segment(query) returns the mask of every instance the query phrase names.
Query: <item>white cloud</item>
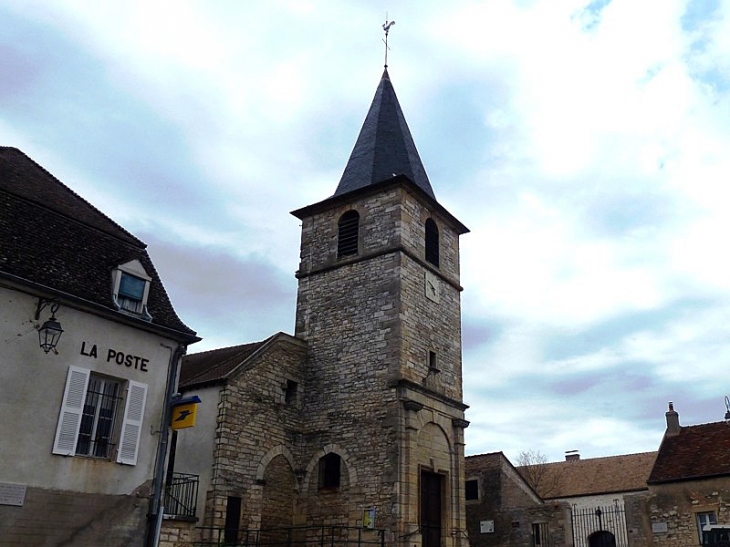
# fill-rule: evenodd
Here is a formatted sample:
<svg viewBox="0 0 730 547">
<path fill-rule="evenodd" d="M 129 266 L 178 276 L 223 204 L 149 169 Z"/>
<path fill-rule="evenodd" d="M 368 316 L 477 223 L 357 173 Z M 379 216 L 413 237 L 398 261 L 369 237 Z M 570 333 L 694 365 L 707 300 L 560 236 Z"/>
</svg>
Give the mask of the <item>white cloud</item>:
<svg viewBox="0 0 730 547">
<path fill-rule="evenodd" d="M 526 449 L 525 438 L 538 439 L 554 458 L 573 447 L 599 456 L 601 450 L 630 451 L 662 428 L 662 422 L 646 425 L 627 409 L 642 406 L 641 394 L 625 393 L 626 402 L 594 422 L 583 389 L 632 363 L 645 363 L 661 391 L 676 392 L 689 365 L 706 375 L 719 373 L 727 363 L 726 334 L 730 263 L 723 240 L 729 231 L 730 115 L 730 7 L 724 3 L 689 30 L 683 28 L 684 0 L 614 0 L 598 13 L 586 11 L 586 0 L 496 1 L 448 4 L 433 2 L 397 6 L 388 15 L 397 22 L 391 34 L 390 72 L 416 142 L 443 142 L 438 117 L 475 122 L 461 129 L 472 164 L 448 166 L 462 157 L 423 157 L 427 167 L 436 160 L 452 180 L 432 180 L 438 197 L 473 230 L 462 239 L 462 277 L 466 332 L 488 331 L 485 340 L 468 340 L 465 365 L 472 426 L 468 431 L 471 451 Z M 355 2 L 221 2 L 169 1 L 109 3 L 82 2 L 0 2 L 1 8 L 52 44 L 59 43 L 84 60 L 88 81 L 62 80 L 80 74 L 49 70 L 31 90 L 39 100 L 20 111 L 6 109 L 0 132 L 9 143 L 40 154 L 35 158 L 126 227 L 159 234 L 159 243 L 222 252 L 234 265 L 244 257 L 290 276 L 293 301 L 299 241 L 298 223 L 287 211 L 327 198 L 335 188 L 375 89 L 383 58 L 380 25 L 388 8 Z M 139 185 L 154 184 L 159 170 L 169 187 L 158 190 L 176 204 L 148 203 L 127 188 L 125 174 L 90 166 L 87 153 L 63 153 L 72 137 L 79 151 L 91 148 L 93 136 L 51 117 L 32 125 L 24 115 L 49 116 L 43 105 L 80 96 L 47 97 L 41 84 L 57 79 L 70 89 L 82 88 L 87 102 L 66 104 L 83 115 L 84 127 L 122 120 L 161 146 L 153 152 L 122 134 L 110 139 L 155 167 Z M 524 378 L 578 385 L 575 395 L 556 400 L 548 385 L 535 385 L 546 392 L 525 394 Z M 229 340 L 207 325 L 217 346 L 249 342 L 256 326 L 239 317 L 241 328 Z M 177 303 L 180 313 L 209 323 L 203 308 L 190 307 L 183 291 Z M 223 292 L 245 281 L 226 278 L 226 270 L 214 272 Z M 111 166 L 126 162 L 119 149 L 103 149 Z M 625 331 L 613 332 L 604 325 L 624 321 Z M 554 355 L 556 343 L 574 349 Z M 656 322 L 639 324 L 644 313 Z M 105 101 L 91 101 L 103 89 Z M 289 330 L 294 315 L 279 328 Z M 41 129 L 58 126 L 53 136 Z M 581 338 L 594 331 L 590 344 Z"/>
</svg>

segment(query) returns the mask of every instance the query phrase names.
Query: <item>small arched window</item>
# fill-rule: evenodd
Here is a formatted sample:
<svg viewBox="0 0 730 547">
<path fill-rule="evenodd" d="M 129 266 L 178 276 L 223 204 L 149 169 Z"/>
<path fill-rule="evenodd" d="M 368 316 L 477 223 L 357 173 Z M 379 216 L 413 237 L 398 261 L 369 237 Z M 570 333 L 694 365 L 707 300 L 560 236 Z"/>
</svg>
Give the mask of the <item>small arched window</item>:
<svg viewBox="0 0 730 547">
<path fill-rule="evenodd" d="M 357 255 L 358 251 L 359 229 L 359 215 L 357 211 L 351 210 L 343 214 L 338 221 L 338 241 L 337 258 L 352 255 Z"/>
<path fill-rule="evenodd" d="M 340 488 L 341 466 L 341 457 L 335 453 L 328 453 L 319 460 L 319 467 L 318 471 L 319 477 L 319 488 Z"/>
<path fill-rule="evenodd" d="M 428 218 L 425 223 L 425 257 L 427 261 L 437 267 L 439 267 L 439 231 L 435 222 L 432 218 Z"/>
</svg>

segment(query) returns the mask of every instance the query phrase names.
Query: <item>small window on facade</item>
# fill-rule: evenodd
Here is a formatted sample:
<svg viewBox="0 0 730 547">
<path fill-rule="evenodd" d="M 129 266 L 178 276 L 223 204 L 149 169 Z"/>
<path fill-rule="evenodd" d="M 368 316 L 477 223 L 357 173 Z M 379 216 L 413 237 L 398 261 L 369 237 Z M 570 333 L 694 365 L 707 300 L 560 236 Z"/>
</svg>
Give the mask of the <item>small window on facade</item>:
<svg viewBox="0 0 730 547">
<path fill-rule="evenodd" d="M 341 460 L 340 456 L 334 453 L 329 453 L 320 459 L 319 464 L 319 488 L 339 488 L 340 484 L 340 474 Z"/>
<path fill-rule="evenodd" d="M 698 532 L 699 543 L 702 543 L 703 536 L 702 532 L 705 525 L 713 525 L 717 524 L 716 512 L 712 511 L 706 512 L 700 512 L 696 513 L 696 521 Z"/>
<path fill-rule="evenodd" d="M 122 309 L 136 313 L 141 313 L 143 309 L 144 295 L 147 282 L 143 279 L 122 271 L 117 301 Z"/>
<path fill-rule="evenodd" d="M 549 537 L 548 532 L 547 523 L 533 523 L 532 526 L 532 543 L 533 547 L 549 547 Z"/>
<path fill-rule="evenodd" d="M 81 422 L 76 449 L 76 454 L 108 459 L 114 446 L 113 441 L 114 426 L 118 408 L 120 388 L 119 382 L 91 374 L 87 390 L 81 418 Z"/>
<path fill-rule="evenodd" d="M 296 399 L 297 390 L 298 384 L 292 380 L 288 380 L 285 389 L 285 403 L 293 403 Z"/>
<path fill-rule="evenodd" d="M 79 367 L 71 366 L 68 372 L 52 453 L 65 456 L 87 456 L 106 459 L 110 459 L 116 449 L 116 461 L 123 464 L 136 465 L 145 407 L 147 390 L 147 385 L 133 381 L 125 381 L 101 376 Z M 118 435 L 115 426 L 122 424 Z M 117 417 L 124 406 L 121 420 Z M 126 390 L 126 402 L 121 403 Z"/>
<path fill-rule="evenodd" d="M 426 220 L 425 227 L 425 257 L 427 261 L 437 267 L 439 267 L 439 230 L 434 220 L 430 218 Z"/>
<path fill-rule="evenodd" d="M 431 372 L 433 372 L 438 373 L 439 371 L 436 352 L 432 351 L 429 351 L 429 368 Z"/>
<path fill-rule="evenodd" d="M 478 479 L 470 479 L 465 482 L 465 498 L 467 501 L 472 500 L 478 500 L 479 496 Z"/>
<path fill-rule="evenodd" d="M 112 297 L 117 309 L 125 313 L 138 315 L 147 320 L 152 319 L 147 310 L 147 301 L 149 293 L 151 279 L 139 260 L 133 260 L 115 267 L 112 273 Z"/>
<path fill-rule="evenodd" d="M 337 254 L 338 258 L 353 255 L 357 255 L 358 251 L 359 231 L 359 214 L 353 210 L 349 210 L 340 217 L 338 224 L 338 247 Z"/>
</svg>

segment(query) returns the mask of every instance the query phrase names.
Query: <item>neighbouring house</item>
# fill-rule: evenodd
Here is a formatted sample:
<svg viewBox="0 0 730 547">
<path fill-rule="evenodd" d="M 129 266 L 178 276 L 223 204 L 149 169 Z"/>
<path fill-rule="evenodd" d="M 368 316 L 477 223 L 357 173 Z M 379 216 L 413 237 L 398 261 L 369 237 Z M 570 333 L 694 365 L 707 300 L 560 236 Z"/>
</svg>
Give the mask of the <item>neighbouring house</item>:
<svg viewBox="0 0 730 547">
<path fill-rule="evenodd" d="M 650 491 L 646 483 L 657 452 L 650 452 L 599 458 L 583 459 L 576 453 L 569 453 L 563 462 L 539 463 L 515 468 L 501 452 L 466 457 L 466 486 L 467 522 L 472 545 L 511 547 L 557 547 L 561 546 L 600 547 L 633 546 L 645 536 L 645 526 L 641 526 L 641 501 Z M 543 492 L 542 498 L 532 485 Z"/>
<path fill-rule="evenodd" d="M 0 430 L 0 545 L 138 546 L 144 543 L 150 503 L 163 484 L 156 470 L 167 400 L 174 386 L 178 364 L 188 345 L 200 339 L 179 319 L 146 250 L 145 244 L 84 200 L 18 149 L 0 146 L 0 337 L 1 343 Z"/>
<path fill-rule="evenodd" d="M 730 526 L 730 427 L 725 421 L 682 427 L 672 402 L 666 414 L 666 431 L 658 451 L 581 460 L 577 453 L 567 453 L 566 461 L 538 464 L 544 490 L 542 498 L 530 486 L 530 474 L 525 467 L 514 468 L 502 453 L 466 457 L 466 486 L 467 524 L 472 545 L 529 547 L 688 547 L 702 545 L 702 529 L 708 526 Z"/>
<path fill-rule="evenodd" d="M 570 505 L 558 501 L 547 502 L 541 498 L 502 452 L 465 457 L 465 488 L 467 521 L 470 543 L 473 547 L 550 547 L 570 545 L 571 532 Z"/>
<path fill-rule="evenodd" d="M 669 403 L 669 408 L 666 414 L 666 430 L 658 452 L 655 464 L 648 479 L 649 493 L 645 503 L 645 510 L 650 522 L 651 544 L 667 547 L 683 547 L 701 544 L 702 528 L 707 525 L 722 524 L 730 525 L 730 427 L 725 421 L 681 427 L 678 414 L 674 409 L 673 403 Z"/>
<path fill-rule="evenodd" d="M 567 453 L 565 461 L 542 464 L 542 470 L 550 487 L 543 498 L 546 502 L 563 502 L 570 505 L 573 543 L 576 547 L 593 547 L 607 545 L 625 546 L 631 544 L 640 534 L 640 527 L 628 525 L 635 522 L 637 511 L 637 496 L 648 492 L 647 479 L 654 463 L 657 453 L 649 452 L 597 458 L 581 459 L 579 453 L 572 451 Z M 525 467 L 518 467 L 518 471 L 525 473 Z"/>
<path fill-rule="evenodd" d="M 186 356 L 181 381 L 183 394 L 200 396 L 199 425 L 176 438 L 173 475 L 199 481 L 195 524 L 169 519 L 163 528 L 164 545 L 316 539 L 318 544 L 343 546 L 365 541 L 408 547 L 459 547 L 468 545 L 464 496 L 464 410 L 462 388 L 459 236 L 469 231 L 435 197 L 386 69 L 343 173 L 332 197 L 292 212 L 302 223 L 295 336 L 278 332 L 265 341 Z"/>
</svg>

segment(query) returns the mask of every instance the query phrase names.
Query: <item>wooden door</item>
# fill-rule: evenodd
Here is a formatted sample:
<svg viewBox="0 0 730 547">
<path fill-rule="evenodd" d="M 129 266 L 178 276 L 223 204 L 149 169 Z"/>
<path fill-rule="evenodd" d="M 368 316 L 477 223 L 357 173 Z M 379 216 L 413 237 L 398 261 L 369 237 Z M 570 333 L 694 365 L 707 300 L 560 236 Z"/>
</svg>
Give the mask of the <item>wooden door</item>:
<svg viewBox="0 0 730 547">
<path fill-rule="evenodd" d="M 420 517 L 421 519 L 420 525 L 422 537 L 422 547 L 441 547 L 442 523 L 442 505 L 443 475 L 423 471 L 421 475 Z"/>
</svg>

